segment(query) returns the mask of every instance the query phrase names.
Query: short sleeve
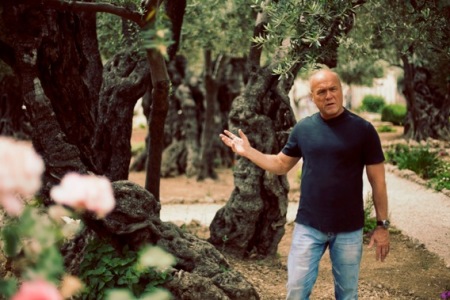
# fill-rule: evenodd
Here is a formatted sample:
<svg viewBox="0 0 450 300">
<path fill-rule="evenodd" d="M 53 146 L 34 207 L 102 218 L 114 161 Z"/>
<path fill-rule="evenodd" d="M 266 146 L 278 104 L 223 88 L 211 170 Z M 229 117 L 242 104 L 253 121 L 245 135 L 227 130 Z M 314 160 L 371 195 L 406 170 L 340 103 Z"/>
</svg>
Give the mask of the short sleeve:
<svg viewBox="0 0 450 300">
<path fill-rule="evenodd" d="M 284 154 L 291 157 L 297 157 L 301 158 L 302 154 L 299 141 L 300 135 L 300 127 L 298 122 L 294 127 L 289 136 L 288 140 L 286 144 L 281 151 Z"/>
<path fill-rule="evenodd" d="M 365 138 L 363 149 L 363 157 L 365 165 L 377 164 L 385 161 L 385 159 L 379 136 L 373 125 L 369 123 L 367 123 Z"/>
</svg>

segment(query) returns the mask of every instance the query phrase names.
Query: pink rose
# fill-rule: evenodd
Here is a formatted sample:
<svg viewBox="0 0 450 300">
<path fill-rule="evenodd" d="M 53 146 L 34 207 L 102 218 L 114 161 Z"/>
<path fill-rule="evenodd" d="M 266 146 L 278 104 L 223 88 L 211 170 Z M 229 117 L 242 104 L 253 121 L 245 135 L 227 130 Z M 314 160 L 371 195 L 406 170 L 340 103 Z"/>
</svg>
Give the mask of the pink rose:
<svg viewBox="0 0 450 300">
<path fill-rule="evenodd" d="M 109 180 L 105 177 L 90 175 L 82 175 L 75 173 L 67 173 L 61 181 L 60 185 L 55 186 L 51 189 L 50 194 L 54 201 L 60 204 L 67 205 L 79 210 L 89 210 L 95 213 L 99 218 L 103 218 L 114 209 L 115 201 L 111 184 Z"/>
<path fill-rule="evenodd" d="M 11 300 L 61 300 L 63 299 L 57 288 L 52 284 L 43 280 L 33 280 L 35 281 L 24 282 L 21 286 L 18 292 L 13 296 Z"/>
<path fill-rule="evenodd" d="M 42 159 L 35 151 L 30 143 L 16 140 L 6 137 L 0 137 L 0 205 L 4 207 L 7 213 L 11 215 L 18 215 L 22 212 L 23 204 L 21 198 L 32 196 L 38 191 L 41 186 L 41 176 L 44 170 L 44 164 Z"/>
<path fill-rule="evenodd" d="M 11 216 L 18 216 L 22 213 L 24 206 L 24 204 L 22 200 L 16 196 L 13 195 L 9 193 L 4 193 L 6 194 L 0 194 L 0 205 L 3 206 L 4 210 Z"/>
</svg>

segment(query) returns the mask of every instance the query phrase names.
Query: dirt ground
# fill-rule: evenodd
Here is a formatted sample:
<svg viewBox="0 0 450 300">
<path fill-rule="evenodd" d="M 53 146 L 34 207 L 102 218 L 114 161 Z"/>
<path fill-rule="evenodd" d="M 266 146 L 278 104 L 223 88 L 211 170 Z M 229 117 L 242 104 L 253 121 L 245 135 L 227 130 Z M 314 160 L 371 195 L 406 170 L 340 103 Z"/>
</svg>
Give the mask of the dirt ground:
<svg viewBox="0 0 450 300">
<path fill-rule="evenodd" d="M 366 240 L 364 249 L 360 275 L 359 294 L 360 299 L 440 299 L 440 294 L 445 291 L 450 290 L 450 269 L 446 267 L 444 261 L 430 252 L 418 241 L 413 241 L 395 228 L 391 228 L 391 252 L 385 262 L 376 261 L 374 249 L 368 249 Z M 286 227 L 286 232 L 279 245 L 277 257 L 260 260 L 242 260 L 227 256 L 232 267 L 242 273 L 245 278 L 255 286 L 262 300 L 277 300 L 285 299 L 285 288 L 287 276 L 286 263 L 290 246 L 293 223 L 288 223 Z M 163 205 L 186 203 L 225 203 L 234 187 L 232 171 L 224 169 L 217 170 L 219 176 L 218 180 L 207 180 L 199 183 L 194 179 L 183 176 L 172 178 L 162 178 L 161 183 L 161 201 Z M 326 251 L 321 262 L 319 274 L 311 299 L 334 299 L 334 290 L 329 257 Z M 289 197 L 290 201 L 298 201 L 298 183 L 295 178 L 295 169 L 288 176 L 291 186 Z M 198 222 L 193 221 L 188 227 L 195 234 L 201 238 L 207 238 L 209 234 L 208 228 L 203 226 Z M 145 177 L 144 173 L 130 173 L 130 180 L 142 184 Z M 383 138 L 390 139 L 395 138 L 395 134 L 379 134 Z M 135 132 L 134 138 L 138 140 L 142 132 Z"/>
</svg>

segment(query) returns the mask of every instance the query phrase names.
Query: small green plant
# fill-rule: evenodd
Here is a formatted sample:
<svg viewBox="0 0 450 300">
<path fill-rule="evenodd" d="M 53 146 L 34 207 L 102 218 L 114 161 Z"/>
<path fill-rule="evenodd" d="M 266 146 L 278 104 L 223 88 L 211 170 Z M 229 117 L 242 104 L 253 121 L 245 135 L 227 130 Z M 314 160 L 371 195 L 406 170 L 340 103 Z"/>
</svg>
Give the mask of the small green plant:
<svg viewBox="0 0 450 300">
<path fill-rule="evenodd" d="M 299 168 L 296 174 L 296 177 L 295 178 L 297 183 L 300 183 L 301 181 L 302 174 L 302 170 L 303 169 Z"/>
<path fill-rule="evenodd" d="M 364 204 L 364 222 L 363 233 L 368 233 L 372 231 L 376 228 L 376 219 L 373 215 L 374 203 L 373 205 L 372 194 L 368 193 L 365 199 Z"/>
<path fill-rule="evenodd" d="M 377 127 L 377 131 L 381 133 L 386 132 L 393 132 L 397 131 L 391 126 L 389 125 L 382 125 Z"/>
<path fill-rule="evenodd" d="M 133 292 L 135 297 L 140 297 L 145 293 L 157 291 L 157 287 L 169 279 L 169 275 L 165 272 L 152 267 L 143 267 L 140 262 L 144 249 L 141 252 L 129 250 L 126 246 L 123 250 L 121 254 L 109 244 L 98 240 L 93 240 L 87 247 L 85 256 L 80 266 L 80 277 L 86 283 L 86 288 L 79 298 L 84 300 L 105 299 L 108 294 L 114 289 L 125 289 Z"/>
<path fill-rule="evenodd" d="M 391 104 L 393 105 L 388 105 L 382 108 L 381 113 L 381 121 L 386 122 L 390 122 L 395 125 L 400 126 L 404 124 L 404 121 L 406 116 L 407 110 L 405 106 L 404 105 L 396 104 Z"/>
<path fill-rule="evenodd" d="M 220 265 L 220 270 L 222 273 L 226 273 L 230 272 L 230 268 L 222 265 Z"/>
<path fill-rule="evenodd" d="M 222 246 L 222 251 L 225 252 L 225 246 L 229 239 L 227 235 L 224 235 L 222 238 L 222 243 L 223 241 Z"/>
<path fill-rule="evenodd" d="M 365 111 L 376 113 L 380 113 L 382 109 L 386 104 L 385 100 L 382 96 L 370 95 L 366 95 L 363 99 L 361 109 Z"/>
<path fill-rule="evenodd" d="M 440 191 L 444 189 L 446 189 L 450 190 L 450 163 L 446 162 L 444 162 L 437 168 L 436 172 L 436 176 L 431 180 L 432 186 L 435 190 Z"/>
<path fill-rule="evenodd" d="M 441 163 L 436 153 L 429 151 L 428 146 L 409 147 L 403 144 L 398 144 L 393 147 L 395 148 L 386 151 L 388 161 L 396 165 L 401 169 L 408 169 L 413 171 L 417 174 L 424 179 L 429 179 L 435 177 L 437 173 L 437 170 L 441 164 Z"/>
<path fill-rule="evenodd" d="M 229 239 L 227 235 L 226 235 L 225 234 L 222 238 L 222 240 L 225 244 Z"/>
</svg>

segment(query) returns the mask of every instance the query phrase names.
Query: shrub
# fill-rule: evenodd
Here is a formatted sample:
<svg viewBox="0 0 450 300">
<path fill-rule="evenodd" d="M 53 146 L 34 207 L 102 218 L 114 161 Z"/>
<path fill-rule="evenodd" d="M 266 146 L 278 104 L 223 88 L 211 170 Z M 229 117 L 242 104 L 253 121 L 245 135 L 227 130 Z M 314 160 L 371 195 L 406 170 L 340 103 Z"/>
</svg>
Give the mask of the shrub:
<svg viewBox="0 0 450 300">
<path fill-rule="evenodd" d="M 375 229 L 377 225 L 377 221 L 375 217 L 373 215 L 374 210 L 374 206 L 371 193 L 368 193 L 364 201 L 364 222 L 363 233 L 367 233 L 371 232 Z"/>
<path fill-rule="evenodd" d="M 446 162 L 443 162 L 438 168 L 436 173 L 436 177 L 432 179 L 432 185 L 434 189 L 440 191 L 444 189 L 446 189 L 450 190 L 450 163 Z"/>
<path fill-rule="evenodd" d="M 361 109 L 370 112 L 379 113 L 386 104 L 384 98 L 381 96 L 371 95 L 367 95 L 363 98 L 362 102 L 362 106 Z"/>
<path fill-rule="evenodd" d="M 376 130 L 381 133 L 386 132 L 395 132 L 395 130 L 392 126 L 388 125 L 382 125 L 378 127 L 377 128 Z"/>
<path fill-rule="evenodd" d="M 393 105 L 388 105 L 384 107 L 381 111 L 381 121 L 394 123 L 392 124 L 396 125 L 400 125 L 399 126 L 403 125 L 405 117 L 406 117 L 407 110 L 405 106 L 404 105 L 396 104 L 391 104 Z"/>
<path fill-rule="evenodd" d="M 436 153 L 430 152 L 428 147 L 424 146 L 420 146 L 411 148 L 407 145 L 401 144 L 397 144 L 394 148 L 387 151 L 386 152 L 387 157 L 389 162 L 398 165 L 399 169 L 408 169 L 413 171 L 421 177 L 425 179 L 429 179 L 435 177 L 441 164 L 441 162 Z"/>
<path fill-rule="evenodd" d="M 88 244 L 84 258 L 80 265 L 80 278 L 85 282 L 86 287 L 79 299 L 85 300 L 104 299 L 114 289 L 126 289 L 133 292 L 134 296 L 140 297 L 145 293 L 149 293 L 156 291 L 158 286 L 170 279 L 170 275 L 163 271 L 159 271 L 155 268 L 148 267 L 144 267 L 139 263 L 142 252 L 147 249 L 141 249 L 141 251 L 133 251 L 125 247 L 120 255 L 109 243 L 98 240 L 93 240 Z M 161 261 L 166 258 L 160 258 Z"/>
</svg>

